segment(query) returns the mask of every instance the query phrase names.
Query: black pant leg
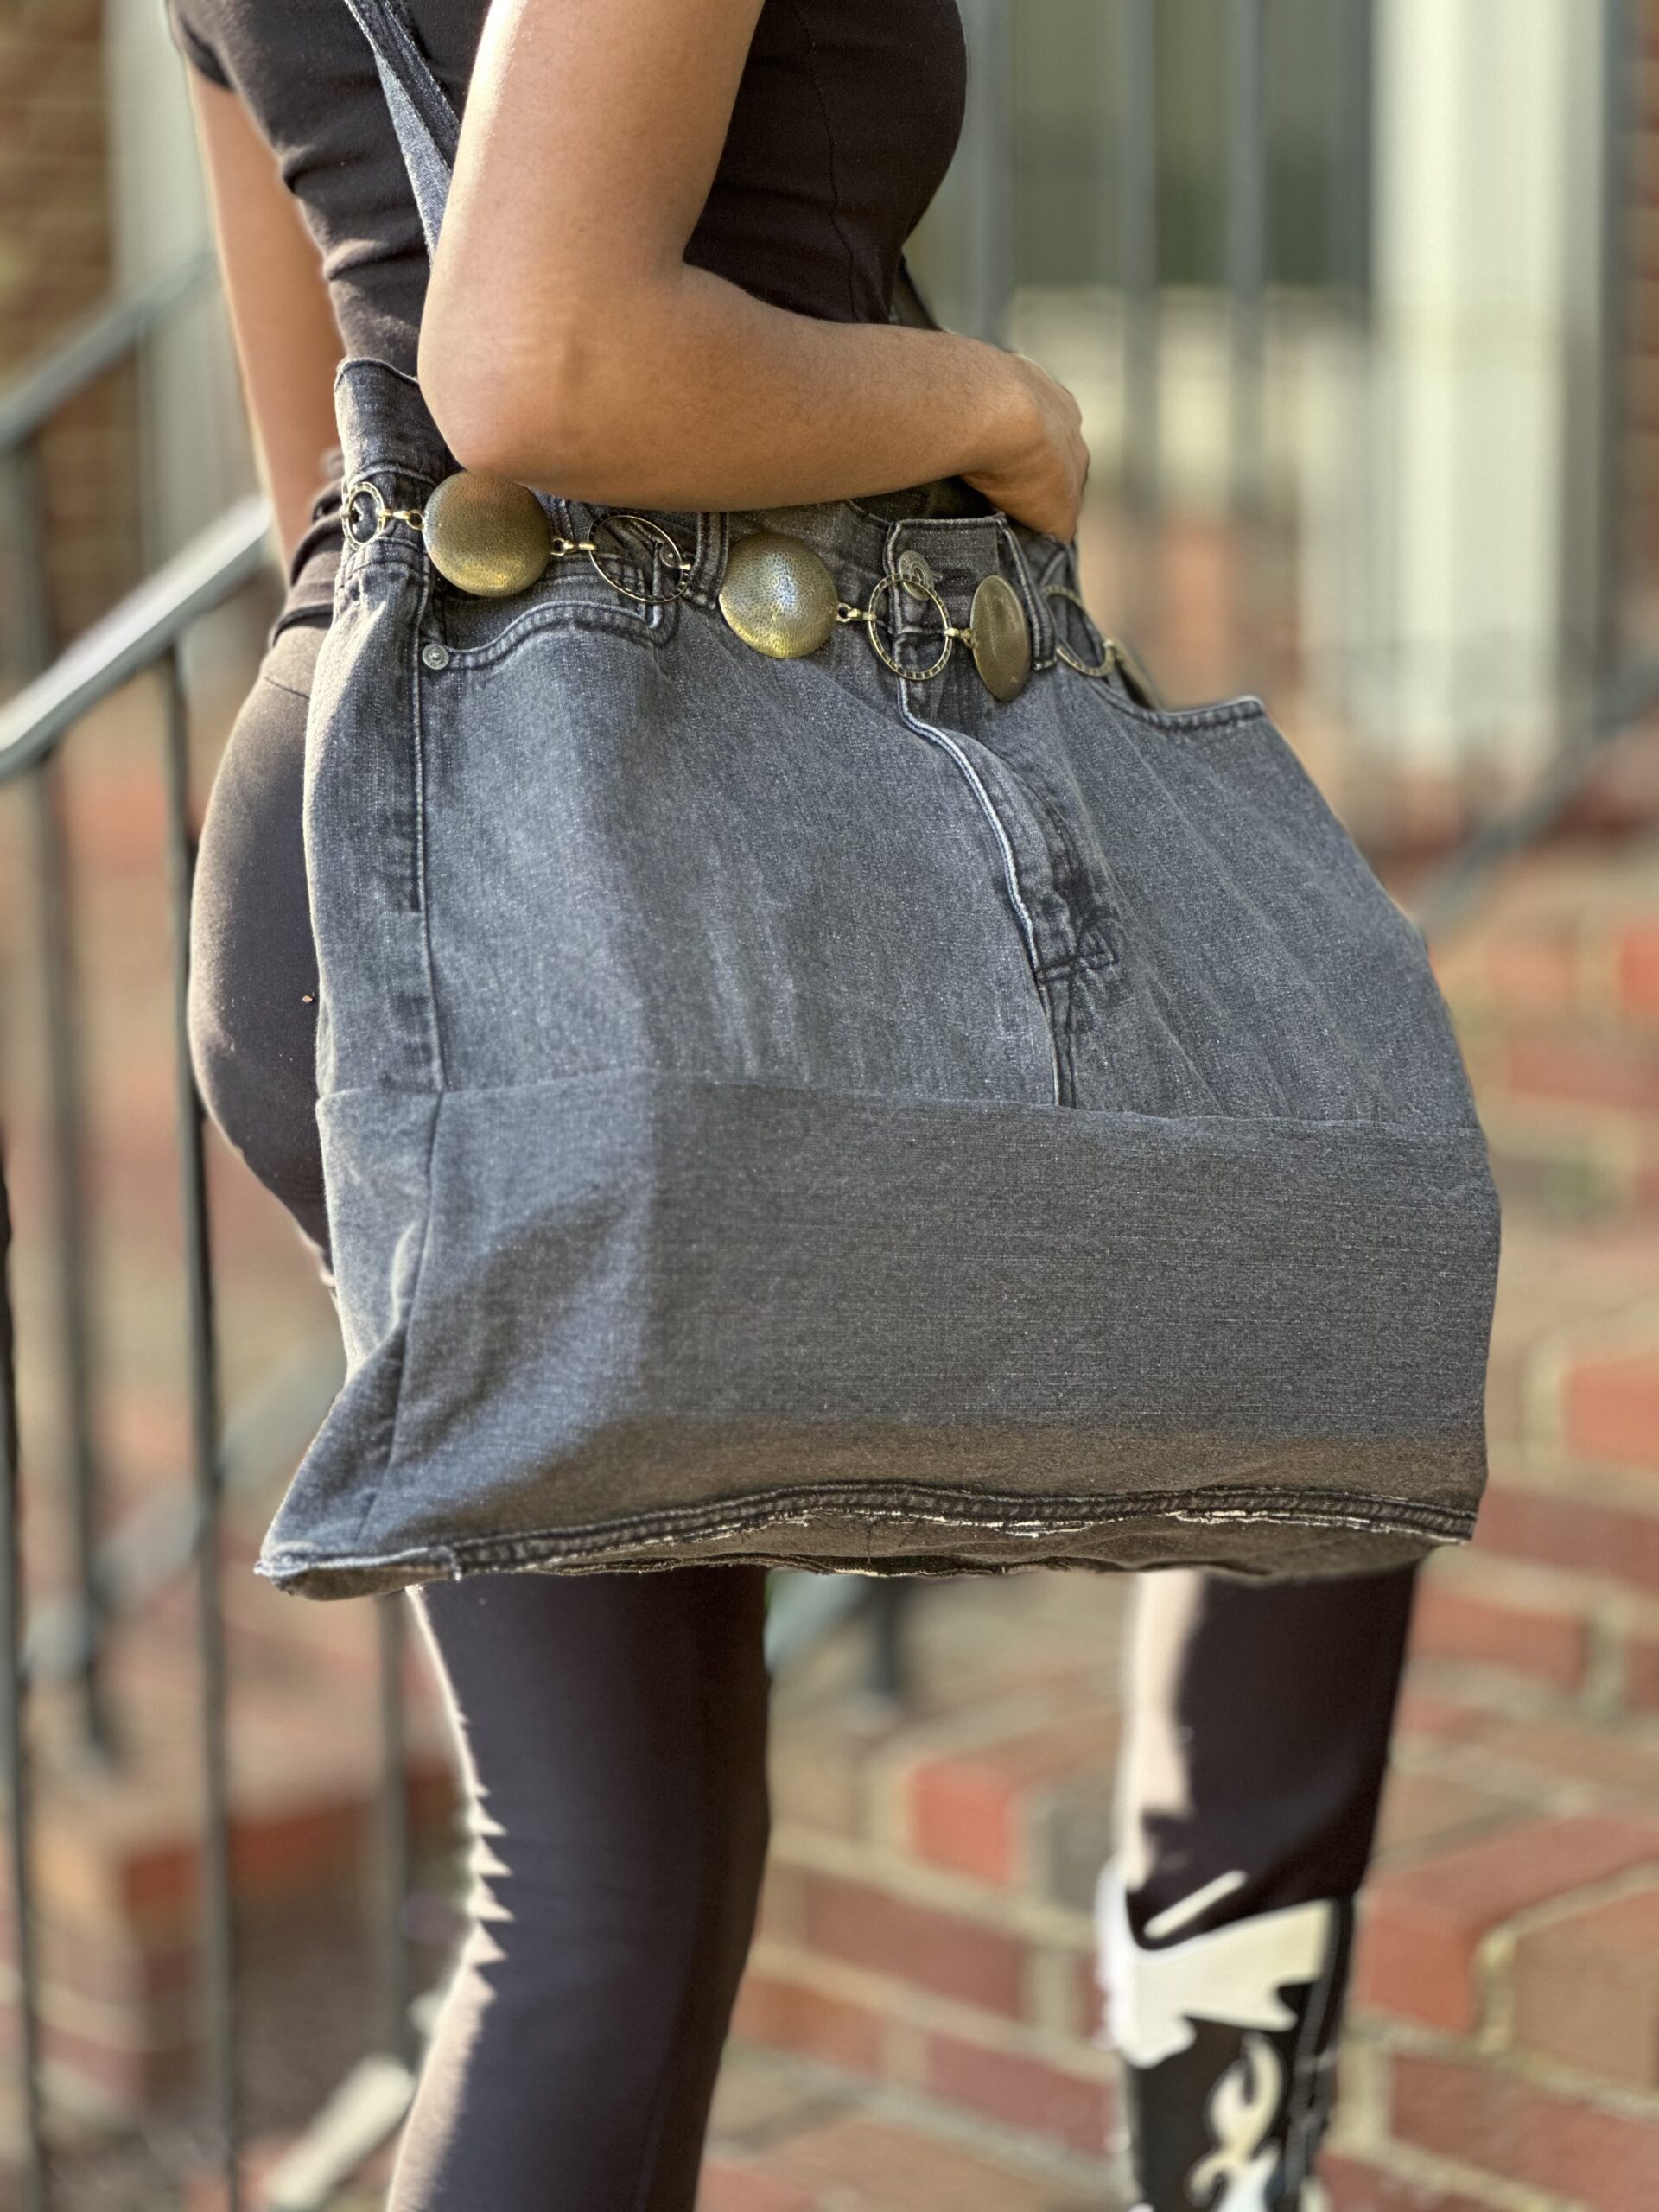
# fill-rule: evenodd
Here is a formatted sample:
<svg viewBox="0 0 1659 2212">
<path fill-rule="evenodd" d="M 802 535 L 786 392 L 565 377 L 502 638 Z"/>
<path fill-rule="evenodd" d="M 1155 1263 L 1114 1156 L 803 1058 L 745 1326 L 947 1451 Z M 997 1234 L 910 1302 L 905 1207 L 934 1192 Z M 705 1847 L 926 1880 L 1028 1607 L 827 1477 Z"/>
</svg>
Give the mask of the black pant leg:
<svg viewBox="0 0 1659 2212">
<path fill-rule="evenodd" d="M 767 1835 L 762 1573 L 713 1567 L 619 1576 L 489 1576 L 426 1588 L 418 1601 L 447 1681 L 467 1769 L 476 1836 L 477 1917 L 445 2002 L 398 2160 L 391 2212 L 542 2212 L 555 2203 L 592 2212 L 691 2212 L 715 2075 L 753 1926 Z"/>
<path fill-rule="evenodd" d="M 1212 1885 L 1230 1884 L 1226 1895 L 1187 1922 L 1188 1930 L 1316 1899 L 1352 1897 L 1361 1885 L 1370 1853 L 1414 1589 L 1414 1570 L 1367 1576 L 1255 1585 L 1183 1570 L 1142 1578 L 1132 1639 L 1130 1730 L 1122 1771 L 1122 1874 L 1136 1934 Z"/>
<path fill-rule="evenodd" d="M 1133 2187 L 1141 2212 L 1217 2212 L 1227 2205 L 1272 2205 L 1277 2212 L 1311 2212 L 1318 2196 L 1308 2186 L 1328 2113 L 1351 1944 L 1353 1904 L 1370 1854 L 1415 1581 L 1410 1570 L 1351 1580 L 1255 1586 L 1180 1572 L 1143 1581 L 1134 1636 L 1130 1734 L 1121 1773 L 1121 1856 L 1101 1885 L 1101 1961 L 1113 2037 L 1122 2056 Z"/>
</svg>

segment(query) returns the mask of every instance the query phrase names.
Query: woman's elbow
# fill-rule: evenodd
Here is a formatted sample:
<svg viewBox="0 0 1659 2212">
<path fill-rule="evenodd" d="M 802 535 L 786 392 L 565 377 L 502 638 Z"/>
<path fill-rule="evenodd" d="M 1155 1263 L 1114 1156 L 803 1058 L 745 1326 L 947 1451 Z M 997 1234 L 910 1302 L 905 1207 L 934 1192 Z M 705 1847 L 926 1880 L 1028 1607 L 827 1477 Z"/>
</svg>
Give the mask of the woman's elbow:
<svg viewBox="0 0 1659 2212">
<path fill-rule="evenodd" d="M 604 391 L 604 378 L 595 374 L 592 342 L 582 333 L 518 340 L 480 320 L 469 332 L 423 326 L 419 348 L 418 375 L 423 396 L 446 445 L 460 467 L 561 490 L 572 486 L 591 467 L 595 397 Z"/>
</svg>

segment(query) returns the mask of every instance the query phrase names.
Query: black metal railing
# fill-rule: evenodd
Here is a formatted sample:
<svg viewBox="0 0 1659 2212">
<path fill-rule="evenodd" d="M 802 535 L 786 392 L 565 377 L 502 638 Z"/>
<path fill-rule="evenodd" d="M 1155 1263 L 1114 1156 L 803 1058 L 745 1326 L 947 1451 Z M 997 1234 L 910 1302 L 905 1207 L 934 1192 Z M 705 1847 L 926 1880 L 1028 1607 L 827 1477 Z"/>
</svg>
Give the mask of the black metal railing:
<svg viewBox="0 0 1659 2212">
<path fill-rule="evenodd" d="M 0 787 L 22 779 L 47 793 L 58 747 L 93 709 L 137 676 L 153 671 L 161 679 L 163 781 L 172 944 L 173 1025 L 188 1317 L 189 1419 L 200 1648 L 200 1745 L 204 1795 L 205 2033 L 229 2212 L 238 2212 L 235 1974 L 227 1767 L 225 1643 L 219 1580 L 220 1444 L 211 1250 L 200 1108 L 190 1071 L 186 1027 L 189 899 L 195 847 L 181 641 L 194 621 L 243 588 L 268 562 L 268 517 L 263 500 L 243 504 L 87 633 L 0 711 Z M 99 1555 L 100 1512 L 89 1414 L 92 1386 L 85 1268 L 86 1214 L 76 1078 L 66 1079 L 59 1035 L 73 1017 L 54 995 L 71 988 L 65 876 L 49 862 L 48 1019 L 55 1158 L 59 1279 L 72 1286 L 60 1304 L 69 1403 L 69 1473 L 77 1533 L 82 1722 L 89 1744 L 107 1753 L 111 1744 L 98 1675 L 105 1607 Z M 51 2183 L 41 2089 L 40 1996 L 35 1957 L 28 1713 L 30 1678 L 24 1643 L 22 1573 L 16 1506 L 19 1481 L 13 1309 L 6 1284 L 0 1281 L 0 1356 L 4 1361 L 4 1515 L 0 1580 L 5 1600 L 5 1730 L 27 2212 L 47 2212 Z M 36 817 L 59 821 L 52 797 L 39 798 Z M 0 1162 L 0 1219 L 10 1217 Z"/>
</svg>

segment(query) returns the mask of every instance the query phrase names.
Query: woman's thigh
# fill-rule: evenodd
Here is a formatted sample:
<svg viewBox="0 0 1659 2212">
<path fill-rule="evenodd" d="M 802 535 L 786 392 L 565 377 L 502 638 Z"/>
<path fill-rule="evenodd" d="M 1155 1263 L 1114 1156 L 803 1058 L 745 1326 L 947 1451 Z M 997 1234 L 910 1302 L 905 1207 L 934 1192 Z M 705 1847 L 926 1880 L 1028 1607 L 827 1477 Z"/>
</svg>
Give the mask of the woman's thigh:
<svg viewBox="0 0 1659 2212">
<path fill-rule="evenodd" d="M 210 799 L 201 839 L 192 914 L 190 1033 L 197 1077 L 209 1110 L 232 1146 L 320 1246 L 327 1246 L 321 1165 L 315 1114 L 316 963 L 310 924 L 302 838 L 302 802 L 306 721 L 313 672 L 327 625 L 300 623 L 278 633 L 232 728 Z"/>
<path fill-rule="evenodd" d="M 767 1836 L 763 1571 L 708 1567 L 661 1573 L 579 1576 L 491 1575 L 423 1589 L 417 1601 L 442 1669 L 467 1767 L 474 1833 L 477 1917 L 435 2036 L 391 2193 L 395 2212 L 537 2212 L 553 2200 L 594 2212 L 690 2212 L 719 2057 L 753 1928 Z"/>
</svg>

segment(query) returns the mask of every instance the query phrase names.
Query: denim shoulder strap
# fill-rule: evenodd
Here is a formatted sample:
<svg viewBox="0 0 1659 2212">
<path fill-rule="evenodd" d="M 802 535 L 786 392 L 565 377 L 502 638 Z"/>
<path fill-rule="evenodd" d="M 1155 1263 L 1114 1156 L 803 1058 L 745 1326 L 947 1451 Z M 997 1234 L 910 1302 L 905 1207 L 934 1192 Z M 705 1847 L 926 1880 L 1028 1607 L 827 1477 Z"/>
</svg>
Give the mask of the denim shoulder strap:
<svg viewBox="0 0 1659 2212">
<path fill-rule="evenodd" d="M 435 251 L 459 138 L 460 123 L 456 111 L 418 43 L 397 0 L 344 0 L 372 48 L 387 105 L 404 161 L 429 253 Z"/>
</svg>

